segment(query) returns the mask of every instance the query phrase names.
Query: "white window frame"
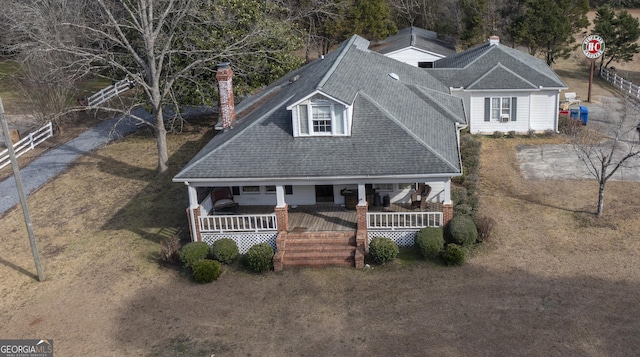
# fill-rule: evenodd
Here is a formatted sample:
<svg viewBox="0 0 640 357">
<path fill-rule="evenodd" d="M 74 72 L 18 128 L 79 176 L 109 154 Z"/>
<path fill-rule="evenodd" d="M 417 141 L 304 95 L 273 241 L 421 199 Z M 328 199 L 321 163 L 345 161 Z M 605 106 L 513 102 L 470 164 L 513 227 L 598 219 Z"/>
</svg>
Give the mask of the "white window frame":
<svg viewBox="0 0 640 357">
<path fill-rule="evenodd" d="M 376 183 L 378 184 L 373 184 L 373 187 L 376 191 L 381 192 L 393 192 L 394 190 L 394 184 L 390 183 Z"/>
<path fill-rule="evenodd" d="M 328 98 L 320 97 L 316 96 L 297 103 L 288 109 L 292 110 L 293 118 L 294 136 L 349 136 L 351 131 L 350 124 L 351 113 L 352 107 L 340 103 Z M 331 127 L 329 131 L 322 131 L 316 130 L 318 127 L 317 122 L 315 126 L 313 121 L 317 121 L 313 115 L 314 109 L 320 107 L 329 107 L 330 118 L 325 119 L 328 123 L 327 127 Z M 306 119 L 305 126 L 300 122 Z M 342 110 L 337 114 L 336 110 Z M 307 132 L 302 131 L 304 127 Z"/>
<path fill-rule="evenodd" d="M 398 191 L 410 190 L 413 189 L 413 183 L 398 183 L 397 185 Z"/>
<path fill-rule="evenodd" d="M 505 115 L 510 118 L 511 114 L 512 102 L 512 97 L 491 97 L 490 102 L 490 121 L 502 121 L 502 116 Z M 497 105 L 495 104 L 497 100 Z"/>
<path fill-rule="evenodd" d="M 243 195 L 247 194 L 248 195 L 252 195 L 261 194 L 261 191 L 260 186 L 253 185 L 250 185 L 246 186 L 242 186 L 241 189 L 241 194 Z M 250 187 L 252 188 L 257 187 L 257 191 L 248 191 L 245 189 Z"/>
<path fill-rule="evenodd" d="M 307 107 L 309 111 L 308 117 L 309 119 L 309 129 L 310 135 L 333 135 L 336 127 L 335 123 L 336 119 L 335 118 L 334 107 L 333 103 L 327 100 L 314 100 L 309 103 Z M 328 112 L 329 116 L 325 117 L 316 116 L 316 113 L 313 113 L 319 108 L 328 108 Z M 316 131 L 316 127 L 321 128 L 327 128 L 330 130 L 320 130 Z M 317 112 L 320 114 L 325 114 L 321 113 Z"/>
</svg>

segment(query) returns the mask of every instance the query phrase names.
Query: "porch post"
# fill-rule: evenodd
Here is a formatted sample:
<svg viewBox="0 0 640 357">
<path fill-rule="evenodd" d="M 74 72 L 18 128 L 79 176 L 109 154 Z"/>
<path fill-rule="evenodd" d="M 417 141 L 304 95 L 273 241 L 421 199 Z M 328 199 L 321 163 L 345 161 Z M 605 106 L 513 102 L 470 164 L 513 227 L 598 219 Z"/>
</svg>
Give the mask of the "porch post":
<svg viewBox="0 0 640 357">
<path fill-rule="evenodd" d="M 449 177 L 444 183 L 444 198 L 443 203 L 446 204 L 451 204 L 451 180 Z"/>
<path fill-rule="evenodd" d="M 276 206 L 274 210 L 276 215 L 276 219 L 278 227 L 278 232 L 287 232 L 289 228 L 288 211 L 288 206 L 285 200 L 285 194 L 283 185 L 276 185 L 276 196 L 277 202 Z"/>
<path fill-rule="evenodd" d="M 450 222 L 453 217 L 453 204 L 451 200 L 451 178 L 445 181 L 444 190 L 444 198 L 442 206 L 443 220 L 442 225 L 445 226 Z"/>
<path fill-rule="evenodd" d="M 276 195 L 277 203 L 276 207 L 283 207 L 286 205 L 285 198 L 285 193 L 284 186 L 282 185 L 276 185 Z"/>
<path fill-rule="evenodd" d="M 357 222 L 356 241 L 356 245 L 357 247 L 355 257 L 355 268 L 364 268 L 364 257 L 368 249 L 367 217 L 368 209 L 368 204 L 366 200 L 366 191 L 365 184 L 359 182 L 358 187 L 358 204 L 356 207 Z"/>
<path fill-rule="evenodd" d="M 193 241 L 201 241 L 199 229 L 198 218 L 200 215 L 200 209 L 197 196 L 197 192 L 196 188 L 192 186 L 187 182 L 186 183 L 188 190 L 189 206 L 187 209 L 191 239 Z"/>
<path fill-rule="evenodd" d="M 358 186 L 358 205 L 364 204 L 365 206 L 367 205 L 366 200 L 366 191 L 365 184 L 363 183 L 359 183 Z"/>
</svg>

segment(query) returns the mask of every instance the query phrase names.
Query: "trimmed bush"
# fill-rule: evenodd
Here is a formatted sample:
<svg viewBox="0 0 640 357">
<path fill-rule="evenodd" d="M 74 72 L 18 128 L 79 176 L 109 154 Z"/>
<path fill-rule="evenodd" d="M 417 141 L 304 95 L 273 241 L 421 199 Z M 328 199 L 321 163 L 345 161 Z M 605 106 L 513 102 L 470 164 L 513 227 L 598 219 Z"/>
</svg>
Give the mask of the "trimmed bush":
<svg viewBox="0 0 640 357">
<path fill-rule="evenodd" d="M 222 272 L 222 267 L 219 261 L 212 260 L 208 259 L 205 259 L 194 262 L 192 266 L 192 276 L 195 282 L 200 284 L 207 283 L 217 280 Z"/>
<path fill-rule="evenodd" d="M 371 241 L 369 245 L 369 253 L 375 263 L 379 264 L 383 264 L 387 262 L 391 261 L 395 259 L 399 252 L 399 248 L 391 239 L 382 237 L 374 237 Z"/>
<path fill-rule="evenodd" d="M 238 247 L 235 241 L 229 238 L 223 238 L 216 241 L 212 244 L 211 250 L 213 258 L 223 263 L 228 264 L 232 263 L 237 257 L 239 253 Z"/>
<path fill-rule="evenodd" d="M 473 220 L 470 216 L 466 215 L 458 215 L 453 217 L 449 224 L 449 232 L 452 242 L 453 243 L 465 246 L 470 245 L 476 242 L 478 234 L 477 229 Z"/>
<path fill-rule="evenodd" d="M 438 256 L 444 245 L 443 229 L 440 227 L 428 227 L 420 230 L 416 235 L 415 244 L 418 249 L 423 257 L 428 259 L 432 259 Z"/>
<path fill-rule="evenodd" d="M 208 244 L 204 242 L 190 242 L 183 246 L 180 252 L 180 259 L 186 268 L 191 268 L 195 262 L 205 259 L 208 256 L 210 248 Z"/>
<path fill-rule="evenodd" d="M 504 134 L 500 131 L 494 131 L 492 136 L 494 136 L 492 137 L 496 139 L 500 138 L 503 138 L 504 136 Z"/>
<path fill-rule="evenodd" d="M 271 246 L 265 243 L 260 243 L 251 247 L 248 251 L 246 255 L 246 261 L 250 268 L 256 272 L 264 272 L 269 270 L 272 268 L 274 252 Z"/>
<path fill-rule="evenodd" d="M 492 232 L 496 224 L 496 222 L 493 218 L 486 216 L 475 217 L 475 223 L 477 228 L 478 234 L 477 240 L 481 242 L 483 241 L 487 241 L 491 238 Z"/>
<path fill-rule="evenodd" d="M 463 248 L 459 245 L 455 244 L 448 244 L 443 251 L 441 256 L 445 264 L 449 266 L 459 266 L 464 264 L 465 260 L 465 252 Z"/>
</svg>

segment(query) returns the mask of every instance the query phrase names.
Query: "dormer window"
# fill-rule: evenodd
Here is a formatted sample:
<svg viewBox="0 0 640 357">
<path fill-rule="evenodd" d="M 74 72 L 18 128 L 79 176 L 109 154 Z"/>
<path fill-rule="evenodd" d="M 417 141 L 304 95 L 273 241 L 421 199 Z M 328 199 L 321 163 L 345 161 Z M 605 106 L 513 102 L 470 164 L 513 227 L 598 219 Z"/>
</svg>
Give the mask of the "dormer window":
<svg viewBox="0 0 640 357">
<path fill-rule="evenodd" d="M 348 115 L 347 110 L 344 105 L 317 95 L 316 96 L 302 102 L 293 108 L 294 132 L 294 136 L 338 136 L 349 135 L 347 120 Z"/>
<path fill-rule="evenodd" d="M 318 134 L 321 133 L 332 133 L 332 111 L 330 105 L 325 105 L 319 104 L 317 105 L 311 105 L 312 118 L 312 122 L 313 132 Z"/>
</svg>

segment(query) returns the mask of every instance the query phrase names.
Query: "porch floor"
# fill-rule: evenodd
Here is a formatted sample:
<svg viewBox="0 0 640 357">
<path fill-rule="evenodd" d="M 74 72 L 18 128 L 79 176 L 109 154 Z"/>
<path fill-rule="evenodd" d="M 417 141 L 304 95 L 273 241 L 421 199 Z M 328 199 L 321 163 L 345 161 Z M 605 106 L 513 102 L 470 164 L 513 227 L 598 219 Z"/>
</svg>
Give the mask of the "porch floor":
<svg viewBox="0 0 640 357">
<path fill-rule="evenodd" d="M 290 231 L 295 232 L 338 231 L 355 231 L 357 227 L 356 221 L 356 211 L 347 209 L 343 206 L 335 204 L 317 204 L 315 205 L 304 205 L 293 207 L 289 206 L 289 219 Z M 410 203 L 402 204 L 392 204 L 388 207 L 381 207 L 369 206 L 369 212 L 418 212 L 420 209 L 411 209 Z M 238 214 L 269 214 L 274 212 L 274 206 L 238 206 Z M 435 212 L 442 212 L 442 205 L 439 203 L 429 203 L 426 211 Z"/>
</svg>

